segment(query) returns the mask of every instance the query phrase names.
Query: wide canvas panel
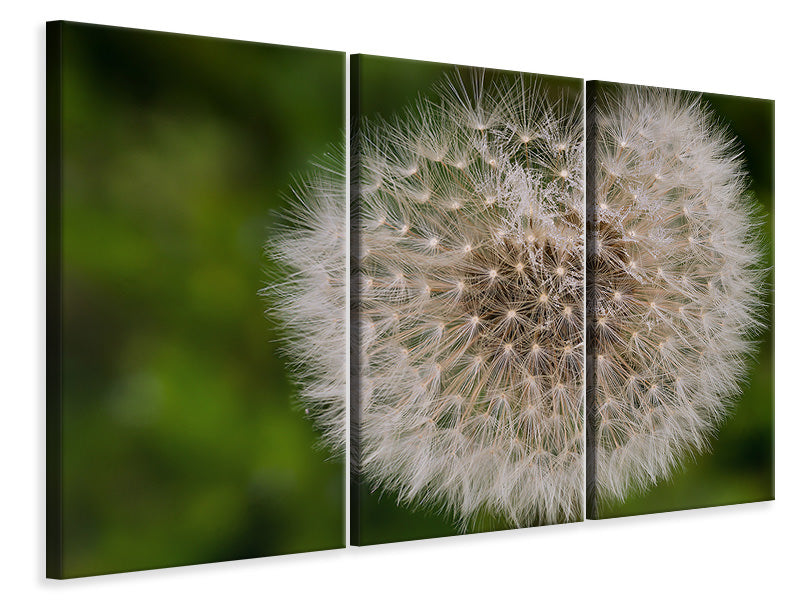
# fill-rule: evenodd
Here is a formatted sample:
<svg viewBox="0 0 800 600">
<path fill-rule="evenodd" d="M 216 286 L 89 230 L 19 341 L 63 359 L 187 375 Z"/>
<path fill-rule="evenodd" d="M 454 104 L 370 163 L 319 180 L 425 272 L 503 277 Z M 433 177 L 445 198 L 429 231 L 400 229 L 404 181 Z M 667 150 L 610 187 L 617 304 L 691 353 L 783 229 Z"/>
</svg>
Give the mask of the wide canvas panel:
<svg viewBox="0 0 800 600">
<path fill-rule="evenodd" d="M 351 64 L 353 134 L 352 257 L 352 494 L 352 543 L 361 545 L 582 520 L 584 499 L 584 139 L 582 80 L 356 55 Z"/>
<path fill-rule="evenodd" d="M 344 100 L 345 59 L 342 53 L 70 23 L 48 23 L 48 303 L 48 577 L 65 578 L 335 548 L 344 546 L 345 280 Z M 315 313 L 325 316 L 322 333 L 309 324 Z M 330 421 L 342 423 L 337 432 L 328 433 Z"/>
<path fill-rule="evenodd" d="M 587 85 L 587 227 L 587 384 L 589 516 L 603 518 L 774 499 L 774 358 L 773 354 L 774 210 L 774 105 L 773 101 L 590 81 Z"/>
</svg>

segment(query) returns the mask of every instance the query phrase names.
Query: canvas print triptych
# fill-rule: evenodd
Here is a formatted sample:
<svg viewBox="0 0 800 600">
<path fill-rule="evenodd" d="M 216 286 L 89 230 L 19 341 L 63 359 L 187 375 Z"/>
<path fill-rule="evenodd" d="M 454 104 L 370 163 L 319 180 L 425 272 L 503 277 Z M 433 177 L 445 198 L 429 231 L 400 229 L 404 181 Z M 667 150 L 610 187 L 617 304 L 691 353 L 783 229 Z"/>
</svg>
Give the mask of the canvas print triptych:
<svg viewBox="0 0 800 600">
<path fill-rule="evenodd" d="M 362 55 L 349 57 L 350 105 L 345 104 L 346 53 L 68 23 L 48 23 L 48 286 L 48 484 L 47 489 L 48 577 L 67 578 L 328 549 L 366 545 L 774 499 L 773 281 L 774 105 L 772 101 Z"/>
</svg>

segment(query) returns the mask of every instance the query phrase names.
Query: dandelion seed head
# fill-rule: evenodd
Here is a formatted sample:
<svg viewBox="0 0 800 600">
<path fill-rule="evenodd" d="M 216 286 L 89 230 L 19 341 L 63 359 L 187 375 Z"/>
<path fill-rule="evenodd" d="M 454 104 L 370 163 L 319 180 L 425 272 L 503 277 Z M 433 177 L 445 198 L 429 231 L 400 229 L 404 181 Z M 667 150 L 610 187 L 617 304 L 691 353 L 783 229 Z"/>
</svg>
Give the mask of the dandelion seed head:
<svg viewBox="0 0 800 600">
<path fill-rule="evenodd" d="M 631 491 L 645 489 L 668 476 L 685 457 L 703 449 L 740 390 L 753 333 L 758 330 L 763 273 L 758 267 L 761 257 L 752 202 L 746 194 L 746 178 L 734 141 L 697 97 L 669 90 L 628 87 L 601 100 L 596 115 L 595 201 L 601 208 L 589 226 L 589 238 L 603 241 L 589 257 L 587 268 L 593 280 L 587 288 L 591 355 L 597 355 L 587 408 L 595 442 L 596 492 L 600 500 L 626 497 Z"/>
<path fill-rule="evenodd" d="M 368 123 L 359 142 L 362 169 L 359 201 L 363 215 L 360 240 L 374 250 L 360 261 L 360 276 L 371 278 L 376 284 L 361 290 L 359 309 L 366 318 L 380 324 L 396 313 L 398 323 L 362 340 L 360 369 L 366 392 L 360 399 L 360 464 L 356 466 L 373 485 L 396 492 L 402 502 L 443 507 L 465 526 L 483 511 L 518 526 L 580 518 L 583 498 L 583 351 L 583 253 L 584 223 L 582 179 L 566 175 L 583 172 L 581 105 L 564 100 L 553 101 L 526 77 L 485 82 L 480 72 L 473 77 L 450 77 L 434 100 L 421 102 L 395 121 Z M 391 272 L 400 266 L 409 281 L 423 277 L 431 282 L 431 293 L 422 299 L 392 285 Z M 411 226 L 404 238 L 390 233 L 403 222 Z M 385 228 L 375 228 L 373 215 L 389 215 Z M 406 176 L 400 166 L 411 163 L 419 167 L 413 177 Z M 406 343 L 410 349 L 407 359 L 397 360 L 398 348 Z M 415 200 L 422 189 L 431 195 L 424 205 Z M 438 241 L 436 253 L 425 246 L 430 238 Z M 431 321 L 445 326 L 430 336 Z M 460 210 L 451 210 L 456 198 Z"/>
<path fill-rule="evenodd" d="M 267 316 L 275 318 L 283 331 L 282 350 L 289 360 L 291 375 L 298 388 L 298 399 L 305 415 L 312 419 L 321 436 L 321 444 L 337 456 L 344 455 L 346 430 L 346 304 L 345 288 L 347 212 L 344 171 L 345 161 L 343 148 L 336 148 L 318 160 L 310 173 L 295 182 L 289 200 L 290 206 L 283 215 L 284 223 L 271 237 L 265 248 L 267 255 L 276 266 L 275 282 L 261 291 L 268 303 Z M 367 277 L 363 283 L 368 290 L 376 283 Z M 375 327 L 370 322 L 367 329 Z"/>
</svg>

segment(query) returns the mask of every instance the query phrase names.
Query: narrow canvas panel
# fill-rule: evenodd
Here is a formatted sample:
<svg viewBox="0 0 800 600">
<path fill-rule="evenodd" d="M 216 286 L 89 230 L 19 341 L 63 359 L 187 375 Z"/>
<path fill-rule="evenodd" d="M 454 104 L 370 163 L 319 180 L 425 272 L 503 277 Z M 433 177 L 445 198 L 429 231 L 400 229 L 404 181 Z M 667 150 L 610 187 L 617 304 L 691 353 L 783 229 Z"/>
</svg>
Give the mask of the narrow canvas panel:
<svg viewBox="0 0 800 600">
<path fill-rule="evenodd" d="M 62 22 L 48 23 L 48 285 L 48 577 L 66 578 L 343 547 L 344 541 L 345 302 L 344 55 L 340 53 Z M 308 316 L 317 311 L 328 319 L 315 330 Z M 329 422 L 341 422 L 338 432 L 329 433 Z"/>
<path fill-rule="evenodd" d="M 774 499 L 774 430 L 773 289 L 774 105 L 773 101 L 599 82 L 588 82 L 587 193 L 588 236 L 587 251 L 587 381 L 589 517 L 602 518 Z"/>
<path fill-rule="evenodd" d="M 352 320 L 352 542 L 362 545 L 582 520 L 584 500 L 584 183 L 582 80 L 356 55 L 351 64 L 353 124 Z"/>
</svg>

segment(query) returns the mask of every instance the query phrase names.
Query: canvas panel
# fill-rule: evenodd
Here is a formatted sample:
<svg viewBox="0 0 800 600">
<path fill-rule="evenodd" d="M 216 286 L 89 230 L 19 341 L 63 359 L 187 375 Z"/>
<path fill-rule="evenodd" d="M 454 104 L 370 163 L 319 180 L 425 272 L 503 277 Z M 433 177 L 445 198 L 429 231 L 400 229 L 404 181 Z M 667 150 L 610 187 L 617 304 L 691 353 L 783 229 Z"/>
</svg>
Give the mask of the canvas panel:
<svg viewBox="0 0 800 600">
<path fill-rule="evenodd" d="M 580 520 L 583 515 L 584 483 L 583 303 L 584 209 L 582 80 L 357 55 L 352 62 L 353 141 L 352 312 L 353 439 L 352 542 L 361 545 Z"/>
<path fill-rule="evenodd" d="M 774 499 L 774 314 L 773 310 L 774 254 L 774 105 L 773 101 L 601 82 L 588 82 L 588 143 L 587 382 L 589 515 L 602 518 Z"/>
<path fill-rule="evenodd" d="M 344 487 L 343 439 L 321 435 L 328 419 L 344 421 L 345 393 L 342 374 L 346 360 L 344 288 L 321 278 L 345 272 L 345 246 L 334 237 L 313 266 L 293 248 L 310 238 L 321 205 L 337 209 L 341 222 L 319 225 L 316 232 L 346 228 L 343 154 L 345 57 L 342 53 L 73 23 L 48 23 L 48 257 L 48 577 L 65 578 L 335 548 L 344 546 Z M 327 318 L 327 374 L 306 368 L 296 316 L 320 310 Z"/>
</svg>

